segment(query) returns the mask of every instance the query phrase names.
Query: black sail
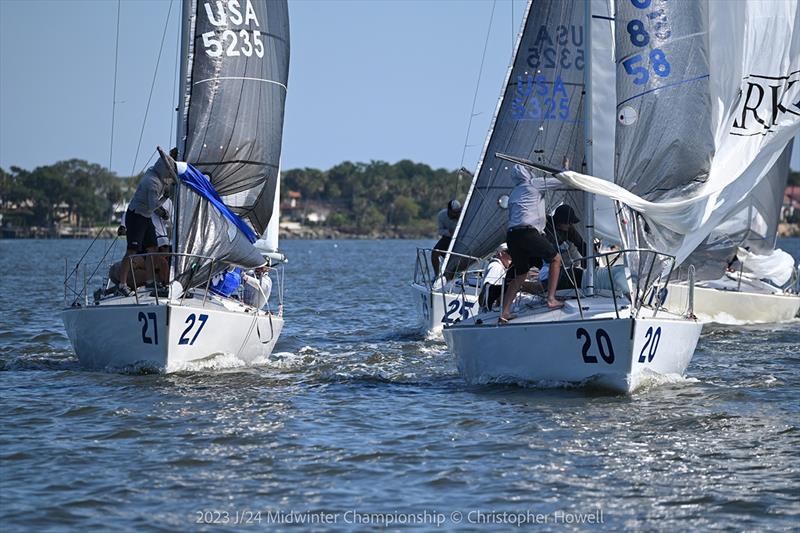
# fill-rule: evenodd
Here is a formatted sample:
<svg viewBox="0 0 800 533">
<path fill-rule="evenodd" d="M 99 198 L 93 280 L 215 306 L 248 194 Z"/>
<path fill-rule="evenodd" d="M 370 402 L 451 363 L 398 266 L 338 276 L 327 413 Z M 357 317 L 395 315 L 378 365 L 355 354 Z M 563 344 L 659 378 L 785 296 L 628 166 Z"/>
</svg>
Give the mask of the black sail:
<svg viewBox="0 0 800 533">
<path fill-rule="evenodd" d="M 225 203 L 252 226 L 257 234 L 262 234 L 271 219 L 278 182 L 282 132 L 289 65 L 289 31 L 287 0 L 196 0 L 190 2 L 189 36 L 184 97 L 185 138 L 179 139 L 180 157 L 207 175 Z"/>
</svg>

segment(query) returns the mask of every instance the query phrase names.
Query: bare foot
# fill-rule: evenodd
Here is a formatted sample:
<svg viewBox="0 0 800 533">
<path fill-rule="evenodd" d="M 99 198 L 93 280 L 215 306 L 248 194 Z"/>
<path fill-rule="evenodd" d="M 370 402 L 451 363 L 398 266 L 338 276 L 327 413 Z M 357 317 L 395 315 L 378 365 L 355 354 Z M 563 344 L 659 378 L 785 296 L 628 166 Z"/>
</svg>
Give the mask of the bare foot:
<svg viewBox="0 0 800 533">
<path fill-rule="evenodd" d="M 548 299 L 547 304 L 549 309 L 558 309 L 564 307 L 564 302 L 556 299 L 552 299 L 552 300 Z"/>
<path fill-rule="evenodd" d="M 500 316 L 498 320 L 498 324 L 500 325 L 504 325 L 509 323 L 513 319 L 517 318 L 517 315 L 511 314 L 510 315 L 504 316 Z"/>
</svg>

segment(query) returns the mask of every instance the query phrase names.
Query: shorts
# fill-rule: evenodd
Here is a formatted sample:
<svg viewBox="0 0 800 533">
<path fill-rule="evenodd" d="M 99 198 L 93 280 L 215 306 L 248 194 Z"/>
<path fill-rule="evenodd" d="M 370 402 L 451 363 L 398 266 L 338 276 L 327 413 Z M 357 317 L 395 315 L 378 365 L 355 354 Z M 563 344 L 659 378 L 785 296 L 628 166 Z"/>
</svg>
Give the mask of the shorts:
<svg viewBox="0 0 800 533">
<path fill-rule="evenodd" d="M 543 234 L 542 234 L 534 228 L 522 228 L 507 232 L 506 240 L 512 261 L 513 272 L 515 277 L 519 276 L 526 275 L 532 266 L 542 267 L 544 261 L 552 261 L 556 255 L 556 250 Z"/>
<path fill-rule="evenodd" d="M 125 219 L 127 246 L 129 250 L 136 250 L 138 254 L 143 252 L 149 248 L 157 248 L 157 242 L 154 225 L 151 218 L 143 216 L 128 209 L 125 215 Z"/>
<path fill-rule="evenodd" d="M 442 236 L 433 247 L 434 250 L 438 250 L 447 251 L 450 245 L 452 238 L 449 236 Z"/>
</svg>

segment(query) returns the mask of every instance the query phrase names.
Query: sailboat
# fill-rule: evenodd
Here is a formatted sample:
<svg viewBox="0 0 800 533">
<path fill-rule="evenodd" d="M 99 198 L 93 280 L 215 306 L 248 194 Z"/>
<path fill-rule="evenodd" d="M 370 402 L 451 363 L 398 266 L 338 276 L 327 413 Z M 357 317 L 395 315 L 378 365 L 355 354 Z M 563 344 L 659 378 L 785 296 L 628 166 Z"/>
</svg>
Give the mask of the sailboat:
<svg viewBox="0 0 800 533">
<path fill-rule="evenodd" d="M 493 174 L 482 183 L 479 170 L 464 209 L 461 231 L 472 232 L 456 251 L 470 255 L 495 245 L 503 238 L 505 219 L 499 212 L 500 198 L 508 194 L 514 165 L 521 165 L 562 182 L 566 189 L 584 191 L 585 242 L 594 242 L 595 196 L 611 199 L 622 249 L 594 255 L 599 264 L 624 266 L 629 294 L 621 294 L 609 278 L 610 291 L 600 290 L 594 260 L 588 260 L 583 285 L 562 309 L 552 310 L 542 305 L 518 309 L 518 317 L 505 326 L 498 325 L 498 312 L 489 312 L 444 328 L 443 334 L 467 382 L 592 383 L 623 393 L 630 393 L 654 376 L 682 376 L 691 360 L 702 327 L 692 310 L 693 281 L 688 284 L 690 304 L 683 314 L 670 313 L 662 303 L 675 269 L 765 176 L 800 125 L 792 114 L 777 106 L 783 96 L 794 103 L 800 69 L 800 36 L 797 4 L 752 1 L 727 4 L 700 1 L 666 6 L 649 0 L 617 0 L 611 5 L 602 0 L 583 3 L 537 2 L 528 5 L 516 53 L 482 163 Z M 582 49 L 567 39 L 571 29 L 586 29 L 587 42 Z M 565 158 L 558 145 L 576 138 L 580 140 Z M 615 135 L 597 126 L 608 123 L 609 112 L 616 120 Z M 580 55 L 586 68 L 577 73 L 574 60 Z M 550 197 L 548 208 L 568 200 Z M 532 126 L 522 121 L 531 112 L 534 119 Z M 770 122 L 760 119 L 770 113 Z"/>
<path fill-rule="evenodd" d="M 283 327 L 283 255 L 278 251 L 279 185 L 281 140 L 289 60 L 288 6 L 286 0 L 253 0 L 209 3 L 198 0 L 184 0 L 182 15 L 182 55 L 177 162 L 159 148 L 160 158 L 176 182 L 173 198 L 173 250 L 166 255 L 171 266 L 168 284 L 160 283 L 153 271 L 152 287 L 139 287 L 129 296 L 99 292 L 93 300 L 89 296 L 91 276 L 80 286 L 77 273 L 89 269 L 79 263 L 64 284 L 74 295 L 62 313 L 65 328 L 81 364 L 94 369 L 146 368 L 169 372 L 225 354 L 248 363 L 271 354 Z M 213 286 L 235 267 L 246 269 L 264 266 L 276 269 L 279 283 L 277 308 L 258 308 Z M 144 254 L 144 273 L 154 263 Z"/>
<path fill-rule="evenodd" d="M 785 187 L 787 183 L 792 149 L 789 144 L 772 169 L 740 205 L 684 262 L 697 270 L 693 304 L 694 314 L 703 321 L 732 325 L 746 323 L 777 323 L 792 320 L 800 309 L 800 297 L 797 284 L 798 269 L 792 256 L 777 247 L 777 230 Z M 667 294 L 664 306 L 675 312 L 680 312 L 688 306 L 687 282 L 682 281 L 674 284 Z"/>
</svg>

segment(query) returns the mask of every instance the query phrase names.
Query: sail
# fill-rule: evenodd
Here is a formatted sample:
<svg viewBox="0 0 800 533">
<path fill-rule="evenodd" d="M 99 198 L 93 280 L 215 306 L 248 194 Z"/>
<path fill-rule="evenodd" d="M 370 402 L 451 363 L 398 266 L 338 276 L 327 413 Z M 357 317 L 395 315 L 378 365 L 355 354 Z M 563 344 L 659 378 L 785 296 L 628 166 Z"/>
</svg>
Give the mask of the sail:
<svg viewBox="0 0 800 533">
<path fill-rule="evenodd" d="M 500 99 L 451 246 L 451 251 L 475 257 L 485 257 L 506 239 L 507 212 L 500 204 L 500 198 L 511 193 L 513 165 L 496 158 L 496 153 L 506 153 L 531 159 L 546 165 L 581 169 L 584 163 L 583 101 L 584 71 L 586 67 L 584 23 L 585 9 L 583 3 L 555 0 L 529 2 L 516 43 L 514 58 L 507 73 Z M 566 199 L 581 216 L 582 200 L 577 196 L 573 198 L 553 199 L 550 203 L 553 207 Z M 451 271 L 463 266 L 449 260 L 446 269 Z"/>
<path fill-rule="evenodd" d="M 614 131 L 616 115 L 612 102 L 616 102 L 616 67 L 614 41 L 614 9 L 613 0 L 590 0 L 590 32 L 589 37 L 590 53 L 586 55 L 590 60 L 589 90 L 591 107 L 589 124 L 587 126 L 587 168 L 590 174 L 612 180 L 614 176 L 615 148 L 615 138 L 609 133 Z M 609 198 L 598 196 L 593 201 L 595 235 L 610 243 L 618 243 L 620 239 L 615 206 Z"/>
<path fill-rule="evenodd" d="M 184 230 L 180 245 L 192 255 L 180 255 L 175 257 L 175 278 L 186 288 L 205 284 L 209 274 L 217 272 L 232 264 L 247 268 L 254 268 L 265 264 L 265 259 L 253 245 L 256 240 L 256 236 L 248 225 L 225 205 L 206 176 L 192 166 L 179 161 L 176 165 L 179 184 L 177 188 L 178 205 L 192 205 L 193 209 L 182 209 L 178 211 L 176 223 Z"/>
<path fill-rule="evenodd" d="M 566 184 L 622 201 L 639 214 L 623 217 L 628 243 L 674 254 L 680 263 L 742 202 L 772 168 L 789 140 L 800 131 L 800 6 L 795 2 L 775 2 L 764 0 L 663 3 L 647 0 L 616 0 L 617 93 L 617 156 L 615 184 L 568 170 L 556 176 Z"/>
<path fill-rule="evenodd" d="M 289 62 L 289 35 L 288 8 L 286 0 L 259 0 L 215 1 L 189 0 L 185 35 L 189 36 L 183 93 L 184 137 L 179 139 L 180 156 L 209 177 L 214 187 L 227 205 L 250 224 L 257 234 L 262 234 L 272 218 L 279 175 L 279 165 Z"/>
</svg>

